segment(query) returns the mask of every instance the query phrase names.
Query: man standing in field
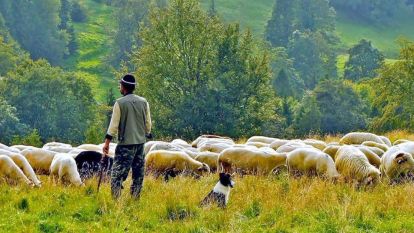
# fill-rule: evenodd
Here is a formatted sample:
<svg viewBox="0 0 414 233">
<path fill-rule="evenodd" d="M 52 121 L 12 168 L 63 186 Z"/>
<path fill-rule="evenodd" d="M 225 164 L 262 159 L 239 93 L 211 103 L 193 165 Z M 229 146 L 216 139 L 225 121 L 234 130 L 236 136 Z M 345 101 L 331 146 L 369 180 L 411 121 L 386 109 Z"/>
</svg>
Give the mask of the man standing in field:
<svg viewBox="0 0 414 233">
<path fill-rule="evenodd" d="M 118 134 L 118 144 L 115 151 L 114 163 L 112 168 L 111 179 L 111 192 L 114 199 L 120 198 L 122 184 L 128 175 L 130 169 L 132 168 L 132 183 L 130 193 L 133 198 L 139 198 L 144 176 L 144 156 L 143 149 L 146 138 L 151 138 L 151 121 L 149 105 L 145 98 L 132 94 L 136 86 L 135 76 L 127 74 L 121 78 L 119 88 L 123 97 L 116 100 L 113 109 L 112 117 L 110 123 L 105 139 L 103 150 L 105 157 L 108 153 L 109 149 L 109 144 L 114 135 Z"/>
</svg>

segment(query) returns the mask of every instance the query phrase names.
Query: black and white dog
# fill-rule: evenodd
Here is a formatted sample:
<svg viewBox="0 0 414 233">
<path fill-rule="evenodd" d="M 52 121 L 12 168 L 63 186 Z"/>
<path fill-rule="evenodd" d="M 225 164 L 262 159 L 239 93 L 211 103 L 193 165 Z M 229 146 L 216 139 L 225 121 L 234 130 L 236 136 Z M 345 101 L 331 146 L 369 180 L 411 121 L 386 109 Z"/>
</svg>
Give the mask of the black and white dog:
<svg viewBox="0 0 414 233">
<path fill-rule="evenodd" d="M 93 177 L 94 176 L 98 176 L 102 165 L 101 160 L 103 155 L 101 153 L 94 151 L 83 151 L 76 156 L 75 159 L 77 166 L 78 171 L 82 180 L 88 179 Z M 113 162 L 113 158 L 108 157 L 108 161 L 107 162 L 103 168 L 103 170 L 105 177 L 110 177 L 110 174 Z"/>
<path fill-rule="evenodd" d="M 219 176 L 220 177 L 219 181 L 215 186 L 211 192 L 201 201 L 200 206 L 204 206 L 213 202 L 217 202 L 218 206 L 218 207 L 225 208 L 227 204 L 229 199 L 230 189 L 233 188 L 234 184 L 233 180 L 231 179 L 231 175 L 226 173 L 220 173 Z"/>
</svg>

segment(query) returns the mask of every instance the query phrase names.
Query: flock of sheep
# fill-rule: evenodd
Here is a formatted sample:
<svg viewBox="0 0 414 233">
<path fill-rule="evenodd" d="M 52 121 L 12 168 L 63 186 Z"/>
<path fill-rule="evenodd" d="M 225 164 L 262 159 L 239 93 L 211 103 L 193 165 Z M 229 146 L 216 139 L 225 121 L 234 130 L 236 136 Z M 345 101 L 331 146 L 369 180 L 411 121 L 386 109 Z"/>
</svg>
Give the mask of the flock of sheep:
<svg viewBox="0 0 414 233">
<path fill-rule="evenodd" d="M 210 172 L 222 172 L 259 175 L 267 175 L 286 167 L 290 176 L 319 176 L 335 180 L 341 180 L 359 185 L 365 185 L 374 184 L 382 178 L 386 178 L 393 183 L 411 179 L 414 168 L 414 142 L 406 140 L 398 140 L 392 145 L 388 138 L 370 133 L 360 132 L 351 132 L 342 137 L 339 142 L 326 143 L 316 139 L 290 140 L 258 136 L 250 137 L 245 144 L 236 144 L 231 138 L 213 135 L 203 135 L 199 137 L 190 144 L 178 138 L 170 142 L 158 141 L 150 141 L 145 144 L 144 151 L 146 155 L 145 160 L 146 174 L 152 174 L 157 177 L 162 175 L 167 179 L 181 173 L 193 175 L 198 177 Z M 40 187 L 41 183 L 35 174 L 48 174 L 62 182 L 68 182 L 75 185 L 83 185 L 83 180 L 99 172 L 102 145 L 85 144 L 77 147 L 57 142 L 46 143 L 42 148 L 21 145 L 7 146 L 0 143 L 0 178 L 5 178 L 9 181 L 26 183 Z M 109 155 L 111 159 L 114 155 L 116 144 L 111 143 Z M 111 168 L 111 162 L 105 169 L 108 175 Z M 86 175 L 85 171 L 92 172 Z"/>
</svg>

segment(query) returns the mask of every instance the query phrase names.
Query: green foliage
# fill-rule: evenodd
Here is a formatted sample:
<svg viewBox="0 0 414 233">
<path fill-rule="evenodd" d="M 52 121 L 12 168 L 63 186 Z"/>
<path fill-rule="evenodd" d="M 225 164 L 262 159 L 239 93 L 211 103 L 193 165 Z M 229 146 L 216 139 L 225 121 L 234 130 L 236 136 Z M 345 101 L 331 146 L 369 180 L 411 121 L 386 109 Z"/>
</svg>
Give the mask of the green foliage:
<svg viewBox="0 0 414 233">
<path fill-rule="evenodd" d="M 72 9 L 72 2 L 69 0 L 61 0 L 61 6 L 59 16 L 60 14 L 60 22 L 59 29 L 66 30 L 68 34 L 69 39 L 68 44 L 68 55 L 74 54 L 78 48 L 78 44 L 77 44 L 75 32 L 71 17 Z"/>
<path fill-rule="evenodd" d="M 325 77 L 336 77 L 337 73 L 336 68 L 336 55 L 325 35 L 325 32 L 312 32 L 308 30 L 303 32 L 295 31 L 288 45 L 288 54 L 294 61 L 294 67 L 299 74 L 299 75 L 303 80 L 307 89 L 313 89 L 320 80 Z"/>
<path fill-rule="evenodd" d="M 289 0 L 275 0 L 274 8 L 272 12 L 272 16 L 267 23 L 265 31 L 266 39 L 271 43 L 273 47 L 286 47 L 289 41 L 289 38 L 294 30 L 294 24 L 295 16 L 294 11 L 295 5 L 295 1 Z"/>
<path fill-rule="evenodd" d="M 58 0 L 30 1 L 22 0 L 5 0 L 0 2 L 0 12 L 3 16 L 10 33 L 15 40 L 18 41 L 22 48 L 30 52 L 30 54 L 33 59 L 45 58 L 52 64 L 61 64 L 63 60 L 63 56 L 67 53 L 68 36 L 66 31 L 57 29 L 60 22 L 59 14 L 60 8 L 60 1 Z"/>
<path fill-rule="evenodd" d="M 40 148 L 42 147 L 44 143 L 42 141 L 37 129 L 33 129 L 29 134 L 22 136 L 14 136 L 12 140 L 11 144 L 16 145 L 28 145 Z"/>
<path fill-rule="evenodd" d="M 112 66 L 119 67 L 121 61 L 129 62 L 130 54 L 135 48 L 135 50 L 141 46 L 141 42 L 137 35 L 140 28 L 140 23 L 146 15 L 147 13 L 149 1 L 147 0 L 116 0 L 111 3 L 116 7 L 114 13 L 114 18 L 116 21 L 116 30 L 113 36 L 113 44 L 111 50 L 111 56 L 110 58 Z"/>
<path fill-rule="evenodd" d="M 4 41 L 2 36 L 0 36 L 0 77 L 5 75 L 8 71 L 13 70 L 17 65 L 19 57 L 18 56 L 15 51 L 13 46 L 11 43 L 7 43 Z"/>
<path fill-rule="evenodd" d="M 18 119 L 16 108 L 8 104 L 3 98 L 4 97 L 0 97 L 0 133 L 1 131 L 0 137 L 0 141 L 3 143 L 9 143 L 12 138 L 13 135 L 18 135 L 23 133 L 26 128 L 26 126 L 20 122 L 19 117 Z"/>
<path fill-rule="evenodd" d="M 350 84 L 345 83 L 340 80 L 328 80 L 330 79 L 321 81 L 313 91 L 306 94 L 301 102 L 295 111 L 295 115 L 293 127 L 299 135 L 304 135 L 310 132 L 318 132 L 324 134 L 331 134 L 342 133 L 364 129 L 366 125 L 367 114 L 362 111 L 364 107 L 358 95 Z"/>
<path fill-rule="evenodd" d="M 345 64 L 345 69 L 344 78 L 354 81 L 358 81 L 363 78 L 372 78 L 377 75 L 376 70 L 382 65 L 384 61 L 384 57 L 381 52 L 374 48 L 371 44 L 371 42 L 363 39 L 356 45 L 352 47 L 349 51 L 349 60 Z"/>
<path fill-rule="evenodd" d="M 270 77 L 269 56 L 256 46 L 250 32 L 240 33 L 238 25 L 232 25 L 226 26 L 219 23 L 215 17 L 209 17 L 200 7 L 196 1 L 189 1 L 175 0 L 165 9 L 152 9 L 149 16 L 149 24 L 142 29 L 141 37 L 143 41 L 143 45 L 136 57 L 136 62 L 141 82 L 140 91 L 150 101 L 155 127 L 161 135 L 179 135 L 186 138 L 192 138 L 202 133 L 215 133 L 233 136 L 260 133 L 266 122 L 277 122 L 275 111 L 278 103 L 273 94 L 270 84 Z"/>
<path fill-rule="evenodd" d="M 6 99 L 11 105 L 16 106 L 18 116 L 23 123 L 34 129 L 38 129 L 43 140 L 56 140 L 74 142 L 81 142 L 84 138 L 84 132 L 88 126 L 90 120 L 93 120 L 94 116 L 92 111 L 95 103 L 91 91 L 90 86 L 81 78 L 72 73 L 67 73 L 58 68 L 51 67 L 45 60 L 39 60 L 35 62 L 29 61 L 19 65 L 15 72 L 9 74 L 4 80 L 7 88 L 4 91 Z"/>
<path fill-rule="evenodd" d="M 310 92 L 306 92 L 303 97 L 302 101 L 296 106 L 294 113 L 294 117 L 293 126 L 295 133 L 299 135 L 303 135 L 320 131 L 322 114 L 319 108 L 319 106 L 314 95 Z"/>
<path fill-rule="evenodd" d="M 299 76 L 293 67 L 293 60 L 289 58 L 285 48 L 279 47 L 274 49 L 273 49 L 272 53 L 274 57 L 271 64 L 273 73 L 273 78 L 272 83 L 277 95 L 283 97 L 287 97 L 291 96 L 299 100 L 302 96 L 305 88 L 303 81 Z"/>
<path fill-rule="evenodd" d="M 359 97 L 351 85 L 339 80 L 325 80 L 320 82 L 313 92 L 322 115 L 321 120 L 321 134 L 332 133 L 330 134 L 350 132 L 357 130 L 363 130 L 366 126 L 366 113 L 361 111 L 363 106 Z"/>
<path fill-rule="evenodd" d="M 72 6 L 71 17 L 74 22 L 85 22 L 87 20 L 87 16 L 84 8 L 79 2 L 75 1 Z"/>
<path fill-rule="evenodd" d="M 405 129 L 414 130 L 414 122 L 413 118 L 414 112 L 414 104 L 412 96 L 414 89 L 414 42 L 406 40 L 400 40 L 400 45 L 401 47 L 399 60 L 392 64 L 383 64 L 379 72 L 379 77 L 372 80 L 372 85 L 376 95 L 374 102 L 374 106 L 379 109 L 379 116 L 373 119 L 371 126 L 372 130 L 383 131 L 397 129 Z"/>
<path fill-rule="evenodd" d="M 350 0 L 345 1 L 343 0 L 331 0 L 331 4 L 337 9 L 340 9 L 348 14 L 363 20 L 387 22 L 400 11 L 403 6 L 405 0 L 378 0 L 372 1 Z"/>
</svg>

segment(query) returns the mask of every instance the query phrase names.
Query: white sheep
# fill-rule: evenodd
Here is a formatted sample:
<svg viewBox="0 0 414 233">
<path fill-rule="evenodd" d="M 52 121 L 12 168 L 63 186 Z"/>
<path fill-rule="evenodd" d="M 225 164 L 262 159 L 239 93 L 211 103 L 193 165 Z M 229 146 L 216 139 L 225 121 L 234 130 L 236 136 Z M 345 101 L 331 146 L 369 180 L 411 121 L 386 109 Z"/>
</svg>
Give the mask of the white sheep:
<svg viewBox="0 0 414 233">
<path fill-rule="evenodd" d="M 205 141 L 205 142 L 201 144 L 202 145 L 198 147 L 198 151 L 201 152 L 208 151 L 216 153 L 219 153 L 225 149 L 232 147 L 233 145 L 227 143 L 211 141 Z"/>
<path fill-rule="evenodd" d="M 18 148 L 8 147 L 8 146 L 1 143 L 0 144 L 0 149 L 6 150 L 11 152 L 18 153 L 21 151 L 17 149 Z"/>
<path fill-rule="evenodd" d="M 22 170 L 26 177 L 28 177 L 32 182 L 35 186 L 39 187 L 41 186 L 41 182 L 40 181 L 37 177 L 32 167 L 24 156 L 19 153 L 16 153 L 0 149 L 0 155 L 4 155 L 10 157 L 17 166 Z"/>
<path fill-rule="evenodd" d="M 190 144 L 194 147 L 199 148 L 204 143 L 208 141 L 210 142 L 225 143 L 232 145 L 235 144 L 233 140 L 231 138 L 227 137 L 220 136 L 214 135 L 204 135 L 200 136 Z"/>
<path fill-rule="evenodd" d="M 397 139 L 399 140 L 394 141 L 393 145 L 399 145 L 399 144 L 407 142 L 412 142 L 410 140 L 404 139 Z"/>
<path fill-rule="evenodd" d="M 334 160 L 335 160 L 335 156 L 337 152 L 341 146 L 339 145 L 329 145 L 322 151 L 327 154 Z"/>
<path fill-rule="evenodd" d="M 364 155 L 365 155 L 370 163 L 378 168 L 381 162 L 380 161 L 380 157 L 369 148 L 370 147 L 364 146 L 358 146 L 360 145 L 354 147 L 358 148 Z M 329 145 L 331 146 L 327 146 L 323 151 L 325 153 L 326 153 L 331 156 L 332 159 L 335 160 L 335 157 L 337 152 L 341 146 L 337 145 Z"/>
<path fill-rule="evenodd" d="M 278 139 L 274 141 L 268 146 L 271 148 L 275 150 L 277 150 L 279 147 L 284 145 L 292 141 L 293 140 L 282 139 Z"/>
<path fill-rule="evenodd" d="M 353 146 L 342 146 L 337 152 L 335 159 L 335 163 L 337 170 L 346 180 L 350 181 L 352 180 L 357 182 L 357 184 L 367 185 L 376 183 L 379 179 L 380 175 L 380 171 L 374 166 L 370 164 L 366 156 L 357 148 Z"/>
<path fill-rule="evenodd" d="M 98 145 L 92 144 L 82 144 L 75 148 L 78 149 L 82 149 L 88 151 L 93 151 L 101 153 L 103 152 L 103 144 Z M 115 153 L 114 143 L 113 145 L 111 142 L 110 147 L 108 152 L 108 156 L 110 157 L 114 157 Z M 68 152 L 64 152 L 64 153 L 68 153 L 69 151 Z"/>
<path fill-rule="evenodd" d="M 75 160 L 70 154 L 63 153 L 59 153 L 54 156 L 54 157 L 50 167 L 50 174 L 53 178 L 57 176 L 59 181 L 64 182 L 64 181 L 68 181 L 72 184 L 76 185 L 77 186 L 82 186 L 84 185 L 81 180 L 77 167 Z"/>
<path fill-rule="evenodd" d="M 250 148 L 239 148 L 228 148 L 221 152 L 218 161 L 218 165 L 219 169 L 229 172 L 234 169 L 238 171 L 257 174 L 268 174 L 277 168 L 286 165 L 286 153 L 278 153 L 272 149 L 263 147 L 254 149 Z"/>
<path fill-rule="evenodd" d="M 206 151 L 207 152 L 202 152 L 198 153 L 198 154 L 195 158 L 195 160 L 206 164 L 210 167 L 211 171 L 216 171 L 217 169 L 218 158 L 220 154 L 218 153 L 217 153 Z"/>
<path fill-rule="evenodd" d="M 313 175 L 326 176 L 327 178 L 331 178 L 335 179 L 339 177 L 339 174 L 336 169 L 334 160 L 327 154 L 317 149 L 313 148 L 299 148 L 287 154 L 286 164 L 288 168 L 289 174 L 297 174 L 297 172 L 302 173 L 306 175 Z"/>
<path fill-rule="evenodd" d="M 27 160 L 31 166 L 36 172 L 47 173 L 49 172 L 50 166 L 54 157 L 57 153 L 55 152 L 42 149 L 26 149 L 21 152 L 21 153 Z"/>
<path fill-rule="evenodd" d="M 32 183 L 24 174 L 19 167 L 15 164 L 11 158 L 5 155 L 0 155 L 0 177 L 4 178 L 9 181 L 19 182 L 23 182 L 29 185 L 32 185 Z"/>
<path fill-rule="evenodd" d="M 246 142 L 246 144 L 250 142 L 258 142 L 266 144 L 270 144 L 276 140 L 279 140 L 276 138 L 269 137 L 263 136 L 253 136 L 249 138 Z"/>
<path fill-rule="evenodd" d="M 281 153 L 288 153 L 296 149 L 301 148 L 314 148 L 313 146 L 307 145 L 304 143 L 300 141 L 294 141 L 294 140 L 281 146 L 276 150 L 276 152 Z"/>
<path fill-rule="evenodd" d="M 270 144 L 265 143 L 261 142 L 247 142 L 244 144 L 252 146 L 259 148 L 262 147 L 270 147 Z"/>
<path fill-rule="evenodd" d="M 399 146 L 398 145 L 392 147 L 386 152 L 384 154 L 381 158 L 381 164 L 380 169 L 381 173 L 389 178 L 391 182 L 398 182 L 400 178 L 406 177 L 408 173 L 414 171 L 414 160 L 411 154 Z"/>
<path fill-rule="evenodd" d="M 152 151 L 159 150 L 177 151 L 181 151 L 187 153 L 190 157 L 194 158 L 196 157 L 198 153 L 197 149 L 193 148 L 185 148 L 177 144 L 173 144 L 168 142 L 156 142 L 158 143 L 154 143 L 148 151 L 148 153 Z"/>
<path fill-rule="evenodd" d="M 343 144 L 349 145 L 354 144 L 361 144 L 366 141 L 371 141 L 383 144 L 384 143 L 380 137 L 372 133 L 362 132 L 352 132 L 345 135 L 340 139 L 340 143 Z"/>
<path fill-rule="evenodd" d="M 385 136 L 381 135 L 378 136 L 381 138 L 385 145 L 388 145 L 386 146 L 391 147 L 392 145 L 392 144 L 389 138 Z"/>
<path fill-rule="evenodd" d="M 158 143 L 166 143 L 163 141 L 149 141 L 145 143 L 144 146 L 144 154 L 148 154 L 152 146 Z"/>
<path fill-rule="evenodd" d="M 175 139 L 171 141 L 171 144 L 179 145 L 186 148 L 188 147 L 192 147 L 190 144 L 185 141 L 181 139 Z"/>
<path fill-rule="evenodd" d="M 13 148 L 20 150 L 18 151 L 22 151 L 26 149 L 40 149 L 38 148 L 33 146 L 21 145 L 14 145 L 10 147 Z"/>
<path fill-rule="evenodd" d="M 369 148 L 371 147 L 363 146 L 357 146 L 357 147 L 367 158 L 370 163 L 371 164 L 378 168 L 380 167 L 381 162 L 381 158 L 375 153 Z"/>
<path fill-rule="evenodd" d="M 320 140 L 312 139 L 306 139 L 302 141 L 307 145 L 313 146 L 314 147 L 322 151 L 323 150 L 327 147 L 327 144 L 324 142 Z"/>
<path fill-rule="evenodd" d="M 150 172 L 157 176 L 164 173 L 169 171 L 184 172 L 188 172 L 195 173 L 201 176 L 203 172 L 210 172 L 210 169 L 208 165 L 200 162 L 192 158 L 184 152 L 180 151 L 155 150 L 148 153 L 145 158 L 145 165 L 147 172 Z"/>
<path fill-rule="evenodd" d="M 384 152 L 388 150 L 389 147 L 385 144 L 383 143 L 379 143 L 371 141 L 366 141 L 361 144 L 361 145 L 373 147 L 376 147 L 384 151 Z"/>
<path fill-rule="evenodd" d="M 59 142 L 51 142 L 44 144 L 43 149 L 46 149 L 46 151 L 48 147 L 65 147 L 72 148 L 72 145 Z"/>
</svg>

